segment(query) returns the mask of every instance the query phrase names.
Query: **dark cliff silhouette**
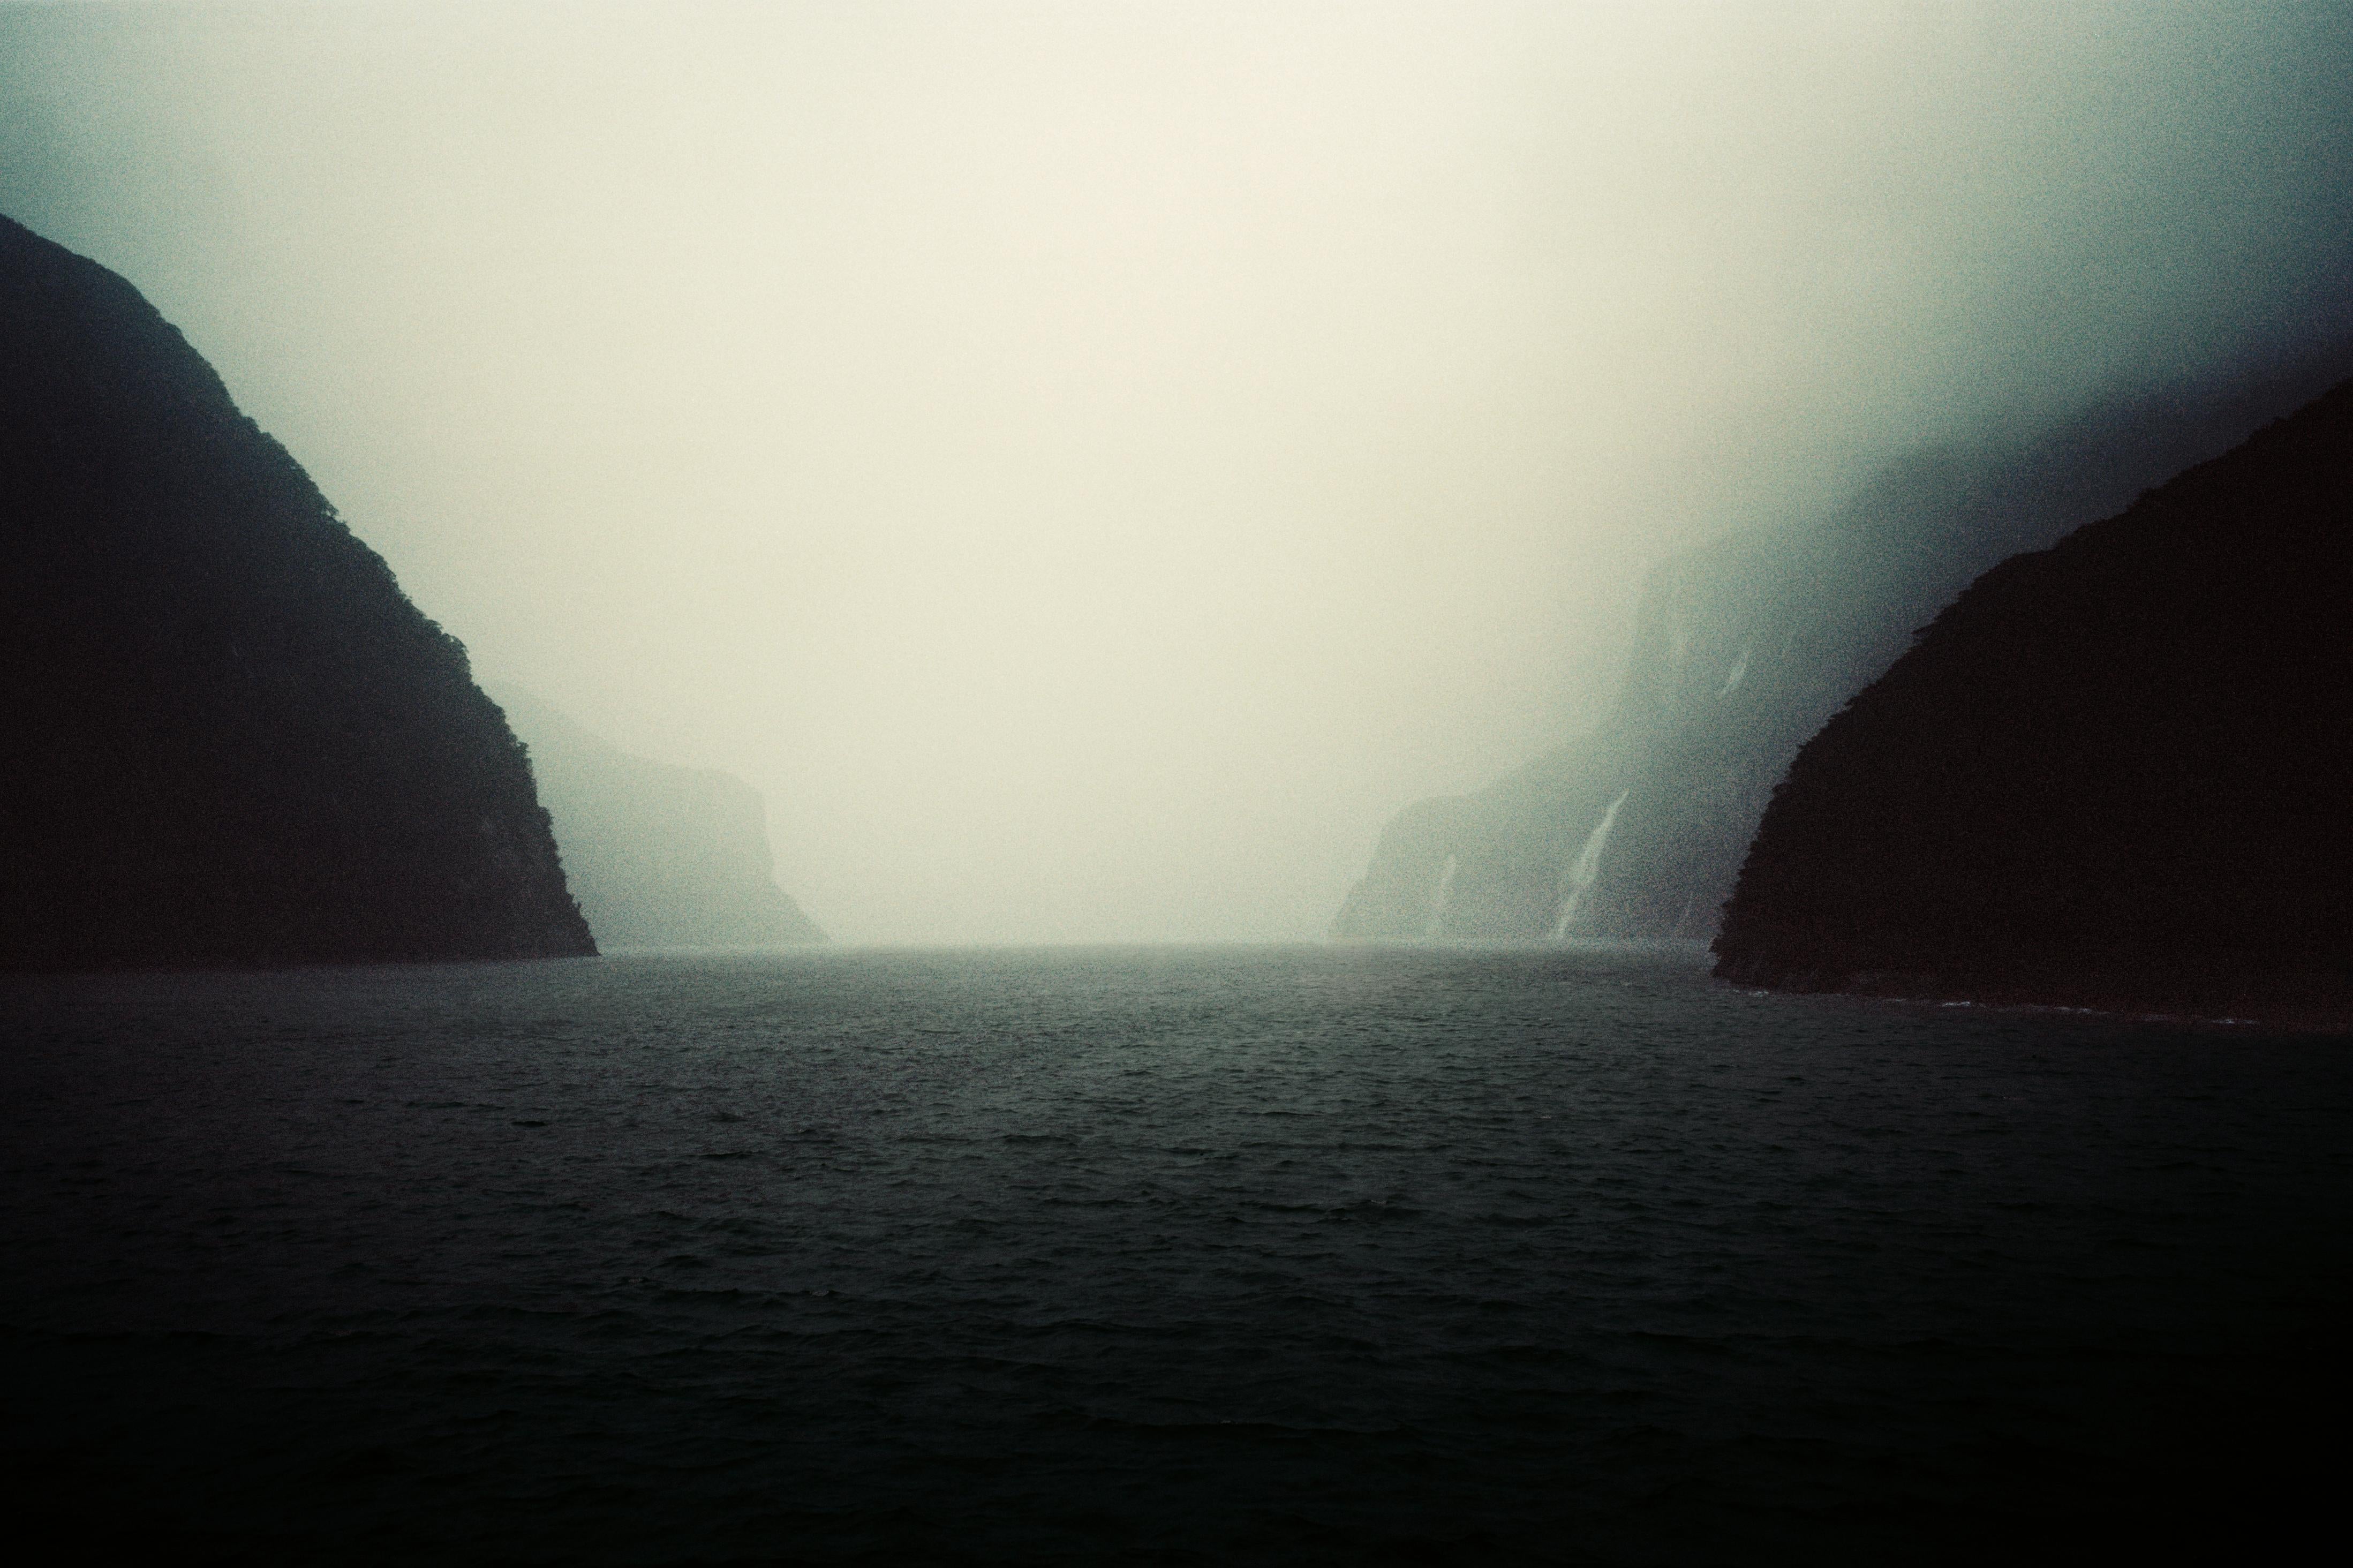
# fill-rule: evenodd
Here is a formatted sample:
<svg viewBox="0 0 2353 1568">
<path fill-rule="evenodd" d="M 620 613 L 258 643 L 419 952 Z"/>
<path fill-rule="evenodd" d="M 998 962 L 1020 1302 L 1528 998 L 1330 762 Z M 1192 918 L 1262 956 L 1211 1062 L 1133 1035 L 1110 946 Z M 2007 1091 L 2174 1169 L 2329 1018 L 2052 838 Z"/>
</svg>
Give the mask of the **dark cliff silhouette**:
<svg viewBox="0 0 2353 1568">
<path fill-rule="evenodd" d="M 529 749 L 541 799 L 547 805 L 571 885 L 597 942 L 605 949 L 726 947 L 765 949 L 823 942 L 827 937 L 776 884 L 763 800 L 750 786 L 726 773 L 663 763 L 624 752 L 526 693 L 501 687 L 494 694 Z"/>
<path fill-rule="evenodd" d="M 570 895 L 522 747 L 471 679 L 463 648 L 405 599 L 385 563 L 348 531 L 299 465 L 235 406 L 216 374 L 127 281 L 0 217 L 0 722 L 8 748 L 0 790 L 0 968 L 47 969 L 548 956 L 594 952 L 589 931 Z"/>
<path fill-rule="evenodd" d="M 1773 797 L 1715 942 L 1720 975 L 1767 986 L 2091 1005 L 2353 1027 L 2353 381 L 2046 551 L 2010 559 L 1978 580 L 1889 671 L 1808 742 Z"/>
<path fill-rule="evenodd" d="M 1926 450 L 1888 468 L 1833 514 L 1736 533 L 1662 563 L 1645 584 L 1629 669 L 1616 704 L 1599 727 L 1482 792 L 1419 802 L 1392 821 L 1333 927 L 1335 938 L 1364 941 L 1708 938 L 1772 791 L 1808 737 L 1905 650 L 1912 634 L 1976 575 L 2013 552 L 2044 546 L 2190 464 L 2217 455 L 2353 370 L 2353 342 L 2283 365 L 2243 371 L 2113 404 L 2016 445 Z"/>
</svg>

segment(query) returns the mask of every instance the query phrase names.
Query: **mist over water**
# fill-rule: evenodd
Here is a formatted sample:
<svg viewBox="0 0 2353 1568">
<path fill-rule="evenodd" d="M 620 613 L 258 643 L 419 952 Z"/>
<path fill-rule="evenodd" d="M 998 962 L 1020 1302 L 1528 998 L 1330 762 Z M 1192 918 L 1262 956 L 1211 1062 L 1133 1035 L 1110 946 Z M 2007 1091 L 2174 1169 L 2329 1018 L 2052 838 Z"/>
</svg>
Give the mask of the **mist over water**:
<svg viewBox="0 0 2353 1568">
<path fill-rule="evenodd" d="M 1829 506 L 1879 463 L 1921 442 L 2000 437 L 2108 393 L 2300 347 L 2353 296 L 2353 24 L 2341 7 L 1102 6 L 1042 5 L 18 7 L 0 12 L 0 209 L 126 275 L 176 323 L 490 676 L 533 690 L 632 751 L 737 773 L 766 794 L 783 884 L 837 937 L 891 942 L 1315 937 L 1399 804 L 1481 784 L 1595 718 L 1621 664 L 1641 569 L 1715 531 Z"/>
</svg>

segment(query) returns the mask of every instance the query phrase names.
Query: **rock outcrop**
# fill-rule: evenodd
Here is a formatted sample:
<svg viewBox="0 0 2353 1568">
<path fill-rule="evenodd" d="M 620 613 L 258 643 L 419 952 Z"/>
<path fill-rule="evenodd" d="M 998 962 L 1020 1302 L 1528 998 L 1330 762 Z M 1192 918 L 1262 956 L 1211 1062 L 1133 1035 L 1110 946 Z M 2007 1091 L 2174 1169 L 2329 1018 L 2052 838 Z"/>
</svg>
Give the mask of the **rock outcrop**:
<svg viewBox="0 0 2353 1568">
<path fill-rule="evenodd" d="M 1722 976 L 1778 988 L 2052 1003 L 2353 1027 L 2353 383 L 2347 383 L 2224 456 L 2183 473 L 2118 514 L 1986 573 L 1926 630 L 1915 646 L 1804 746 L 1766 813 L 1715 945 Z"/>
<path fill-rule="evenodd" d="M 464 649 L 406 600 L 385 562 L 350 532 L 292 457 L 237 410 L 215 372 L 126 280 L 0 218 L 0 716 L 7 749 L 0 800 L 0 968 L 48 969 L 551 956 L 594 952 L 590 932 L 571 898 L 522 746 L 470 677 Z"/>
<path fill-rule="evenodd" d="M 823 942 L 826 936 L 776 884 L 762 797 L 749 786 L 726 773 L 662 763 L 627 752 L 585 729 L 559 710 L 521 691 L 500 687 L 495 695 L 528 747 L 542 799 L 547 804 L 569 880 L 598 943 L 605 949 L 770 948 Z"/>
<path fill-rule="evenodd" d="M 1884 472 L 1845 507 L 1822 520 L 1739 533 L 1662 564 L 1644 585 L 1627 676 L 1614 707 L 1598 729 L 1478 794 L 1419 802 L 1392 821 L 1334 925 L 1335 939 L 1364 941 L 1709 938 L 1770 795 L 1801 743 L 1905 650 L 1912 635 L 1976 574 L 2017 550 L 2038 548 L 2119 507 L 2184 466 L 2213 456 L 2353 369 L 2353 345 L 2342 345 L 2283 370 L 2226 378 L 2112 407 L 2012 448 L 1927 451 Z"/>
</svg>

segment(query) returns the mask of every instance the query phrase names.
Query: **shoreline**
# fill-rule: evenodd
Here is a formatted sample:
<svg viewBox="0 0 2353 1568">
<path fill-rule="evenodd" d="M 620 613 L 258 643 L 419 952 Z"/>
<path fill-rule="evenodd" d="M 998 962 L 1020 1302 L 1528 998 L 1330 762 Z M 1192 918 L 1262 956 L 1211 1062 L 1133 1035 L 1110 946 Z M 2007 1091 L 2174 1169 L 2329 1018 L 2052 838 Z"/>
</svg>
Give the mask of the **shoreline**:
<svg viewBox="0 0 2353 1568">
<path fill-rule="evenodd" d="M 1722 983 L 1756 994 L 1837 995 L 1919 1006 L 1970 1006 L 2009 1011 L 2059 1012 L 2175 1027 L 2267 1031 L 2320 1036 L 2353 1036 L 2353 980 L 2320 973 L 2298 972 L 2233 980 L 2215 977 L 2103 974 L 2028 977 L 1960 974 L 1922 971 L 1805 969 L 1719 959 L 1712 973 Z"/>
</svg>

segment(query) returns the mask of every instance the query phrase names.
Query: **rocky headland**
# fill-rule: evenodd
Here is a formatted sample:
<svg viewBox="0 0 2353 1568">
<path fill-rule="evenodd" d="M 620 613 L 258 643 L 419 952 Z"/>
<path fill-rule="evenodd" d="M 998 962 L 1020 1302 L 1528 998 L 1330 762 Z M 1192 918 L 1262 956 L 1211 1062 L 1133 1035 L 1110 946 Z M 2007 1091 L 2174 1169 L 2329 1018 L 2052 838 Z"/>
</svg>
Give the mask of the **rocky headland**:
<svg viewBox="0 0 2353 1568">
<path fill-rule="evenodd" d="M 824 942 L 825 934 L 776 884 L 763 800 L 749 785 L 724 773 L 664 763 L 626 752 L 588 731 L 560 710 L 520 690 L 500 686 L 494 694 L 528 747 L 541 798 L 547 805 L 569 881 L 598 943 L 603 949 L 772 948 Z"/>
<path fill-rule="evenodd" d="M 2105 519 L 1987 572 L 1926 629 L 1910 650 L 1803 747 L 1767 809 L 1715 942 L 1718 974 L 1740 984 L 1793 990 L 2059 1005 L 2348 1029 L 2353 1025 L 2353 382 Z"/>
<path fill-rule="evenodd" d="M 0 217 L 0 722 L 8 747 L 0 788 L 0 968 L 29 970 L 556 956 L 596 951 L 566 882 L 522 745 L 471 678 L 464 648 L 405 598 L 385 562 L 351 533 L 295 459 L 237 409 L 213 369 L 125 279 Z"/>
</svg>

